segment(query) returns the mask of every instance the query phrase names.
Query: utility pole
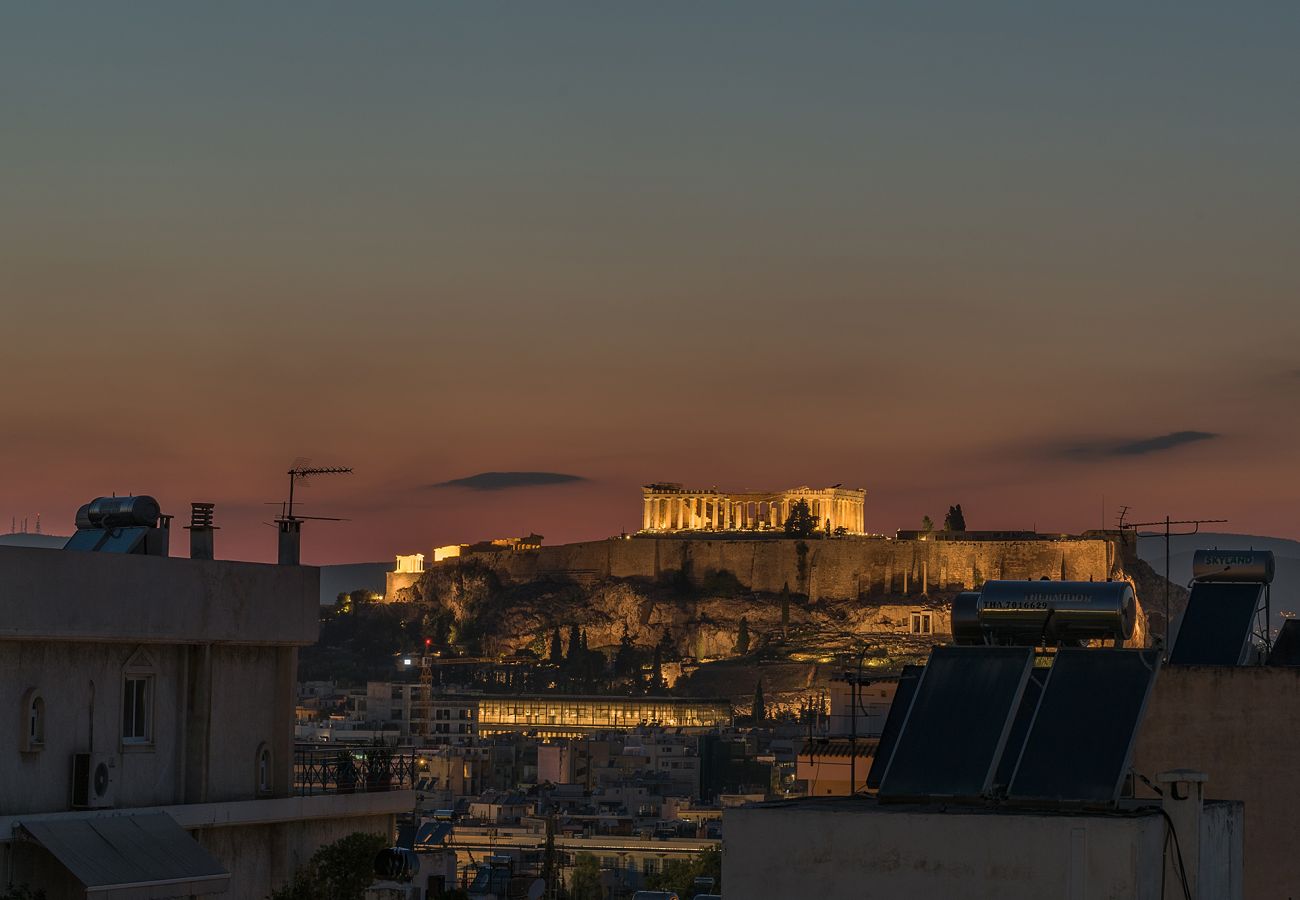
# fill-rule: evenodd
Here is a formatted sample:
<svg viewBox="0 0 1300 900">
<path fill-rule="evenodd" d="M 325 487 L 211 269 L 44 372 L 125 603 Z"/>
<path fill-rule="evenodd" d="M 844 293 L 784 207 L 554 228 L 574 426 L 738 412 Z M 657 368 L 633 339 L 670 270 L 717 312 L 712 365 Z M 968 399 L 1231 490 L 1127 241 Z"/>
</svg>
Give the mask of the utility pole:
<svg viewBox="0 0 1300 900">
<path fill-rule="evenodd" d="M 864 647 L 859 654 L 856 673 L 846 673 L 846 679 L 850 683 L 851 717 L 850 750 L 850 796 L 856 795 L 857 791 L 856 768 L 857 750 L 857 735 L 856 720 L 859 703 L 859 694 L 862 677 L 863 660 L 868 649 Z"/>
<path fill-rule="evenodd" d="M 1188 536 L 1198 533 L 1201 524 L 1226 523 L 1227 519 L 1173 520 L 1167 515 L 1163 521 L 1128 524 L 1126 527 L 1132 528 L 1138 538 L 1163 536 L 1165 544 L 1165 604 L 1164 644 L 1163 653 L 1167 661 L 1170 650 L 1169 644 L 1170 634 L 1170 536 Z M 1138 533 L 1137 528 L 1163 526 L 1163 532 Z M 1188 531 L 1173 532 L 1171 528 L 1173 524 L 1194 526 Z"/>
</svg>

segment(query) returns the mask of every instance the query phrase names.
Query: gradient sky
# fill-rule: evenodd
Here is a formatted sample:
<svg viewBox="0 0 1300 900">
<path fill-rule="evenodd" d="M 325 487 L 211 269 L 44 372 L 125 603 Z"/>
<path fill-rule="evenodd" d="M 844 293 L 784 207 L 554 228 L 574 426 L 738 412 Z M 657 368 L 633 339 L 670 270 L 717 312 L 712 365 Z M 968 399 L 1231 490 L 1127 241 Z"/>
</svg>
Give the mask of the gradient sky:
<svg viewBox="0 0 1300 900">
<path fill-rule="evenodd" d="M 868 488 L 867 527 L 886 533 L 961 501 L 971 528 L 1088 529 L 1128 503 L 1132 519 L 1223 517 L 1231 530 L 1299 538 L 1295 461 L 1300 432 L 1300 5 L 1275 3 L 645 3 L 13 3 L 0 12 L 0 523 L 41 512 L 46 531 L 69 532 L 76 506 L 99 493 L 151 492 L 182 519 L 191 499 L 217 502 L 219 556 L 272 559 L 271 514 L 296 456 L 357 471 L 307 488 L 305 512 L 351 519 L 307 526 L 303 556 L 311 563 L 377 559 L 442 543 L 537 531 L 556 543 L 640 527 L 639 484 L 659 479 L 740 489 L 838 483 Z M 583 480 L 489 490 L 436 484 L 491 471 L 557 472 Z"/>
</svg>

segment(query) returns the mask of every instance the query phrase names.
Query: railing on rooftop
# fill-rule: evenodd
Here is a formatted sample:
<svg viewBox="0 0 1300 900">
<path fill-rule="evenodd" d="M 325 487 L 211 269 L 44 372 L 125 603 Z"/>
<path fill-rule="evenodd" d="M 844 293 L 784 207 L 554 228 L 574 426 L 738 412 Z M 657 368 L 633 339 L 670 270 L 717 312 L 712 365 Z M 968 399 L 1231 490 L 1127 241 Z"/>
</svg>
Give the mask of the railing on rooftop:
<svg viewBox="0 0 1300 900">
<path fill-rule="evenodd" d="M 301 796 L 371 792 L 410 789 L 414 787 L 417 767 L 417 754 L 412 751 L 398 751 L 387 747 L 339 748 L 299 747 L 295 748 L 294 763 L 294 792 Z"/>
</svg>

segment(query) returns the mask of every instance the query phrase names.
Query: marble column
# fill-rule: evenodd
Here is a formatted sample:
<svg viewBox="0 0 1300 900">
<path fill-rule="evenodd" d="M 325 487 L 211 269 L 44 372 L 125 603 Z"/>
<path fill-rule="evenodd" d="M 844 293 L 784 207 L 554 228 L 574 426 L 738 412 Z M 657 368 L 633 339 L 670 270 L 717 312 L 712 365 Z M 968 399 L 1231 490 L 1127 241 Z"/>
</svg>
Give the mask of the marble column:
<svg viewBox="0 0 1300 900">
<path fill-rule="evenodd" d="M 648 497 L 646 497 L 643 502 L 643 520 L 642 531 L 649 530 L 651 519 L 651 512 L 652 500 Z"/>
</svg>

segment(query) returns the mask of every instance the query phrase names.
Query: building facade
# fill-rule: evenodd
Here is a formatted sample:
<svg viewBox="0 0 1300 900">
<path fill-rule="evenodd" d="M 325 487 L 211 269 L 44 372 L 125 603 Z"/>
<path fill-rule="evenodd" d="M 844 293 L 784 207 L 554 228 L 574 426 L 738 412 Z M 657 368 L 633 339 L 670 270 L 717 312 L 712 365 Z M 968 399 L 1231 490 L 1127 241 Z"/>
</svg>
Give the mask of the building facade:
<svg viewBox="0 0 1300 900">
<path fill-rule="evenodd" d="M 711 531 L 718 532 L 781 531 L 796 502 L 806 501 L 819 529 L 854 535 L 865 534 L 864 513 L 865 490 L 838 487 L 814 488 L 803 486 L 779 492 L 723 492 L 716 489 L 688 489 L 677 483 L 654 483 L 643 486 L 643 533 L 660 533 Z"/>
<path fill-rule="evenodd" d="M 705 730 L 732 725 L 732 711 L 729 701 L 685 698 L 554 695 L 484 695 L 478 699 L 477 720 L 480 734 L 525 732 L 556 736 L 580 736 L 609 729 L 633 729 L 646 726 Z"/>
<path fill-rule="evenodd" d="M 134 554 L 0 547 L 0 596 L 5 597 L 5 624 L 0 639 L 0 690 L 15 730 L 0 729 L 0 884 L 40 886 L 49 900 L 91 896 L 160 897 L 158 859 L 168 859 L 178 893 L 260 897 L 288 879 L 319 846 L 356 831 L 390 834 L 395 813 L 410 807 L 412 791 L 304 797 L 295 784 L 294 714 L 297 649 L 317 640 L 318 573 L 316 569 Z M 121 864 L 111 872 L 87 866 L 77 847 L 99 847 Z"/>
</svg>

